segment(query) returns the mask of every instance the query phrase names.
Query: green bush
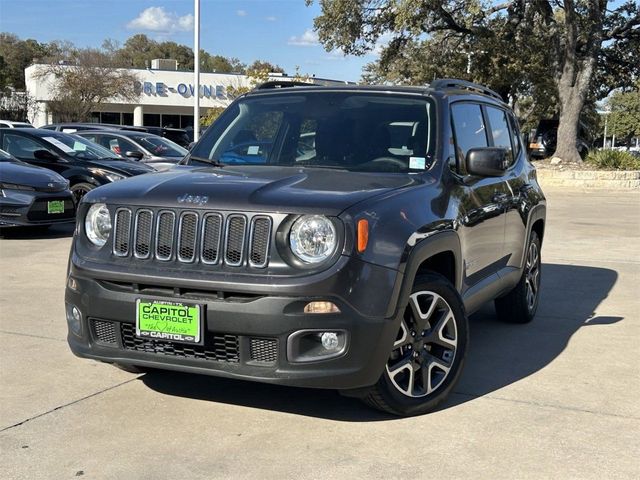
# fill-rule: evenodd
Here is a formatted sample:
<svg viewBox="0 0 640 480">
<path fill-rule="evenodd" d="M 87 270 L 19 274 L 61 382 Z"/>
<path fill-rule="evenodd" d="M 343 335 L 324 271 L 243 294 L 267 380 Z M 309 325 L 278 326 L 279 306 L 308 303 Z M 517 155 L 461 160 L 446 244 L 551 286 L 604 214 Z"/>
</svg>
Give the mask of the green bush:
<svg viewBox="0 0 640 480">
<path fill-rule="evenodd" d="M 630 152 L 614 150 L 596 150 L 591 152 L 590 152 L 586 159 L 586 163 L 591 165 L 599 169 L 633 170 L 640 170 L 640 157 L 634 157 Z"/>
</svg>

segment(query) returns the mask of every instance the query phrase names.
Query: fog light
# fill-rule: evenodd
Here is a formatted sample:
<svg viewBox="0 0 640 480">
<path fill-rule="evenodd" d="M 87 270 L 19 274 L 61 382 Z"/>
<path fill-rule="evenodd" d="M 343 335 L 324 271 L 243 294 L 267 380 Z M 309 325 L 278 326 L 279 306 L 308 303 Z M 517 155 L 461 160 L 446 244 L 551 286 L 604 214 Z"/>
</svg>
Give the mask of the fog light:
<svg viewBox="0 0 640 480">
<path fill-rule="evenodd" d="M 66 315 L 69 328 L 71 332 L 80 337 L 82 330 L 82 314 L 76 306 L 67 303 L 66 310 Z"/>
<path fill-rule="evenodd" d="M 331 351 L 339 349 L 339 341 L 337 333 L 333 332 L 323 332 L 321 335 L 321 341 L 322 345 L 327 351 Z"/>
<path fill-rule="evenodd" d="M 325 331 L 321 330 L 300 330 L 290 335 L 287 344 L 287 357 L 290 362 L 294 363 L 319 361 L 338 357 L 342 355 L 347 351 L 348 345 L 348 332 L 344 330 Z"/>
<path fill-rule="evenodd" d="M 324 301 L 314 301 L 308 303 L 304 308 L 304 313 L 320 314 L 333 313 L 340 313 L 340 309 L 332 302 Z"/>
</svg>

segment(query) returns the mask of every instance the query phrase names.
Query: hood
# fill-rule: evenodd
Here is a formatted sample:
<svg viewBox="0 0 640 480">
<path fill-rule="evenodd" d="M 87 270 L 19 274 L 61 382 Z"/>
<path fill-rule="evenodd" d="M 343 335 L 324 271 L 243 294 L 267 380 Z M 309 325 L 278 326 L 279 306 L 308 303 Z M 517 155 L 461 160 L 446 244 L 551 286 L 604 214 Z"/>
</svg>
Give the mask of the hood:
<svg viewBox="0 0 640 480">
<path fill-rule="evenodd" d="M 51 190 L 56 191 L 64 189 L 68 187 L 68 181 L 60 175 L 50 170 L 22 162 L 2 161 L 0 164 L 0 182 L 30 186 L 39 190 Z"/>
<path fill-rule="evenodd" d="M 161 207 L 176 207 L 229 210 L 293 213 L 321 213 L 335 216 L 352 205 L 368 198 L 394 190 L 422 184 L 431 177 L 405 174 L 360 173 L 335 170 L 292 167 L 241 166 L 218 168 L 197 168 L 186 166 L 178 166 L 166 172 L 136 177 L 106 185 L 87 194 L 85 201 Z"/>
<path fill-rule="evenodd" d="M 116 173 L 120 173 L 126 176 L 133 176 L 156 171 L 151 167 L 134 160 L 124 159 L 102 159 L 100 160 L 95 160 L 87 161 L 87 163 L 98 167 L 107 169 Z"/>
</svg>

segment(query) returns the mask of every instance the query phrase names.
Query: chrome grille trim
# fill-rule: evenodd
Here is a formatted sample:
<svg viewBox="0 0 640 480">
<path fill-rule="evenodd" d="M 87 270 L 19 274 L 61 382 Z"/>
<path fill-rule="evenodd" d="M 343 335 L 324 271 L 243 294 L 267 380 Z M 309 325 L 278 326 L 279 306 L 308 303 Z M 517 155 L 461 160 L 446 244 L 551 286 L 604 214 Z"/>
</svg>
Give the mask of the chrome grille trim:
<svg viewBox="0 0 640 480">
<path fill-rule="evenodd" d="M 267 265 L 269 256 L 269 250 L 271 239 L 272 222 L 270 217 L 262 216 L 256 216 L 252 218 L 249 237 L 250 244 L 248 257 L 250 266 L 256 268 L 263 268 Z M 260 231 L 256 231 L 256 224 L 266 222 L 266 231 L 264 231 L 264 226 L 258 227 Z M 260 238 L 256 237 L 260 234 Z"/>
<path fill-rule="evenodd" d="M 178 230 L 177 243 L 177 257 L 180 262 L 189 263 L 193 262 L 195 260 L 196 256 L 197 239 L 199 218 L 197 214 L 193 212 L 183 212 L 180 216 Z"/>
<path fill-rule="evenodd" d="M 134 231 L 133 250 L 135 258 L 146 259 L 151 256 L 152 247 L 151 243 L 152 239 L 153 219 L 153 211 L 146 209 L 137 210 L 134 226 Z M 148 216 L 148 219 L 145 223 L 149 226 L 142 231 L 141 220 L 141 216 Z M 146 254 L 143 252 L 146 248 Z"/>
<path fill-rule="evenodd" d="M 246 232 L 246 225 L 247 221 L 245 215 L 233 214 L 227 217 L 225 228 L 225 237 L 224 260 L 225 264 L 229 266 L 241 266 L 244 259 L 244 252 Z M 236 231 L 237 229 L 241 229 L 241 231 Z M 239 257 L 236 261 L 235 257 Z"/>
<path fill-rule="evenodd" d="M 118 208 L 114 216 L 114 221 L 113 230 L 114 234 L 113 247 L 113 254 L 120 257 L 126 257 L 129 253 L 130 248 L 131 226 L 131 211 L 127 208 Z"/>
<path fill-rule="evenodd" d="M 156 209 L 145 207 L 114 206 L 113 223 L 110 248 L 111 252 L 115 257 L 142 260 L 152 259 L 165 262 L 196 263 L 208 266 L 242 267 L 256 269 L 265 268 L 270 264 L 271 246 L 275 220 L 269 214 L 247 214 L 235 212 L 188 210 Z"/>
<path fill-rule="evenodd" d="M 220 258 L 220 251 L 223 227 L 223 216 L 217 213 L 208 213 L 203 216 L 201 231 L 200 254 L 200 258 L 203 264 L 213 265 L 217 264 Z"/>
<path fill-rule="evenodd" d="M 173 248 L 175 241 L 175 219 L 176 215 L 173 211 L 163 210 L 158 213 L 156 225 L 155 244 L 155 256 L 158 260 L 167 261 L 171 259 L 173 254 Z M 166 232 L 163 230 L 169 228 L 169 227 L 164 224 L 164 222 L 170 222 L 170 232 Z M 163 249 L 162 253 L 159 249 Z"/>
</svg>

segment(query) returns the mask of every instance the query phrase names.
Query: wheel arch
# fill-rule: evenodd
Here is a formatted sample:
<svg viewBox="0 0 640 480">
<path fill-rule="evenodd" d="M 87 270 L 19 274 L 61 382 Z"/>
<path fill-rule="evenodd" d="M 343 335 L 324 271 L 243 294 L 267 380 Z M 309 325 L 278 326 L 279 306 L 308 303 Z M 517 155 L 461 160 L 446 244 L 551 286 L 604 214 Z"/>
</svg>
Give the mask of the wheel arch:
<svg viewBox="0 0 640 480">
<path fill-rule="evenodd" d="M 387 314 L 387 318 L 396 316 L 400 307 L 406 304 L 417 276 L 427 272 L 437 273 L 448 279 L 457 291 L 461 292 L 462 282 L 462 273 L 460 240 L 456 232 L 452 230 L 437 233 L 425 239 L 416 245 L 411 251 L 406 262 L 400 289 L 395 301 L 390 304 Z"/>
</svg>

